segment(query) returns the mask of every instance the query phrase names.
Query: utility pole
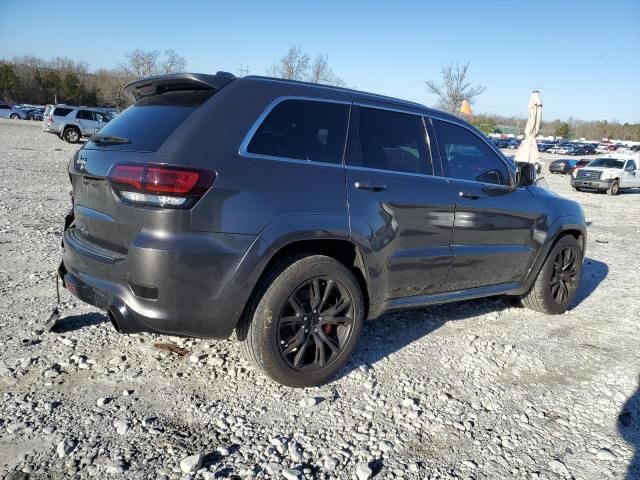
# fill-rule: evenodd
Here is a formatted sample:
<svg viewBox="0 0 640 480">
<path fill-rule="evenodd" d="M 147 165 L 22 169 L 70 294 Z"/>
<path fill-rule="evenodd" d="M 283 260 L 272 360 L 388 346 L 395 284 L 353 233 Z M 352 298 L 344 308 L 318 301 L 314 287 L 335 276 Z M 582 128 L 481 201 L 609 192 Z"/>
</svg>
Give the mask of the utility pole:
<svg viewBox="0 0 640 480">
<path fill-rule="evenodd" d="M 244 76 L 248 74 L 249 72 L 248 65 L 244 66 L 245 65 L 241 64 L 238 70 L 240 76 Z"/>
</svg>

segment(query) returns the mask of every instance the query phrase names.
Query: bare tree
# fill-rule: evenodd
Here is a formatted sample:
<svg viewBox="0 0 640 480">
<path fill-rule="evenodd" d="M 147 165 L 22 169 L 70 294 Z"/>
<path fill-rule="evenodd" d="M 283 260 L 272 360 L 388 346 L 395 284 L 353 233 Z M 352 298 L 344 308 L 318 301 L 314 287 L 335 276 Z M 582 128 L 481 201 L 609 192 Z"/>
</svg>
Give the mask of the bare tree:
<svg viewBox="0 0 640 480">
<path fill-rule="evenodd" d="M 147 52 L 137 49 L 127 54 L 127 62 L 119 65 L 124 74 L 134 79 L 142 78 L 161 74 L 176 73 L 186 70 L 187 63 L 186 59 L 171 49 L 164 51 L 165 59 L 160 61 L 160 52 L 157 50 Z"/>
<path fill-rule="evenodd" d="M 316 56 L 312 63 L 309 56 L 301 50 L 299 46 L 295 46 L 290 48 L 286 55 L 277 62 L 272 65 L 267 71 L 269 75 L 280 78 L 340 86 L 346 86 L 344 80 L 336 75 L 329 66 L 327 54 L 321 54 Z"/>
<path fill-rule="evenodd" d="M 160 65 L 161 72 L 166 74 L 173 73 L 184 72 L 186 68 L 187 62 L 185 58 L 177 54 L 173 49 L 169 49 L 164 52 L 166 58 Z"/>
<path fill-rule="evenodd" d="M 295 46 L 290 48 L 286 55 L 268 69 L 268 73 L 272 76 L 291 80 L 305 80 L 308 72 L 310 59 L 308 55 L 302 52 L 299 46 Z"/>
<path fill-rule="evenodd" d="M 136 79 L 142 78 L 158 74 L 158 69 L 157 64 L 160 52 L 157 50 L 146 52 L 139 49 L 136 49 L 126 55 L 128 60 L 125 64 L 121 64 L 122 70 L 132 77 Z"/>
<path fill-rule="evenodd" d="M 439 84 L 430 80 L 426 82 L 428 90 L 439 97 L 438 107 L 448 112 L 455 114 L 459 114 L 461 105 L 465 99 L 470 103 L 474 103 L 475 98 L 482 94 L 486 89 L 486 87 L 480 86 L 473 86 L 473 83 L 467 79 L 469 63 L 462 66 L 450 64 L 446 66 L 442 67 L 441 76 L 442 83 Z"/>
<path fill-rule="evenodd" d="M 308 81 L 315 83 L 339 86 L 345 86 L 346 84 L 342 78 L 338 77 L 329 66 L 328 61 L 328 56 L 325 54 L 321 54 L 316 56 L 309 70 L 307 77 Z"/>
</svg>

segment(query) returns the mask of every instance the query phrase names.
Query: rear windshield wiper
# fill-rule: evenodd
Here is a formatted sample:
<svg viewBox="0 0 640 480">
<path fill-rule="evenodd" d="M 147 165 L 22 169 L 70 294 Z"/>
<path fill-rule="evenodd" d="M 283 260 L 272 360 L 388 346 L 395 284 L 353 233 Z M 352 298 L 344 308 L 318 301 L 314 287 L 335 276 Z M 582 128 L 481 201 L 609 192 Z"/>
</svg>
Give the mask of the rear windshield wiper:
<svg viewBox="0 0 640 480">
<path fill-rule="evenodd" d="M 89 140 L 95 143 L 106 144 L 129 144 L 132 142 L 128 138 L 116 136 L 106 135 L 100 134 L 96 134 L 91 136 Z"/>
</svg>

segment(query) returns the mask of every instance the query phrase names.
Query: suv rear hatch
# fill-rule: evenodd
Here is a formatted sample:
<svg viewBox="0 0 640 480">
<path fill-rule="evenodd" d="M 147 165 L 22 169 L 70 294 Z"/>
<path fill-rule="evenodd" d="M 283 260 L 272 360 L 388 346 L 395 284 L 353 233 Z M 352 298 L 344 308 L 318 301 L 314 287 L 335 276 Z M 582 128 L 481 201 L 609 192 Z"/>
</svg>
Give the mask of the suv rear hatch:
<svg viewBox="0 0 640 480">
<path fill-rule="evenodd" d="M 75 154 L 69 168 L 73 192 L 75 229 L 69 232 L 78 242 L 93 245 L 113 252 L 115 258 L 120 254 L 126 254 L 130 244 L 154 212 L 163 211 L 161 221 L 167 222 L 167 215 L 185 215 L 185 209 L 189 209 L 214 181 L 210 172 L 173 167 L 166 159 L 159 165 L 157 152 L 162 145 L 191 114 L 235 77 L 220 72 L 215 75 L 181 74 L 156 77 L 137 81 L 127 86 L 126 90 L 133 94 L 137 102 L 117 116 L 95 135 Z"/>
</svg>

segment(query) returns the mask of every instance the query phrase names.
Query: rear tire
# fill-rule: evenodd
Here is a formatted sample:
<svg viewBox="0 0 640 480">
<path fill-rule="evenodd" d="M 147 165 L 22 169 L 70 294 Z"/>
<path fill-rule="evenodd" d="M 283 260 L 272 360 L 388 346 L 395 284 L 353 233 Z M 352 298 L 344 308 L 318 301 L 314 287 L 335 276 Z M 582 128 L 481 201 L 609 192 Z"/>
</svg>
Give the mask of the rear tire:
<svg viewBox="0 0 640 480">
<path fill-rule="evenodd" d="M 620 187 L 619 186 L 619 182 L 618 180 L 614 180 L 611 184 L 607 190 L 607 195 L 611 196 L 615 196 L 619 194 Z"/>
<path fill-rule="evenodd" d="M 64 140 L 70 143 L 74 144 L 79 142 L 80 140 L 81 135 L 79 130 L 78 129 L 74 127 L 70 127 L 70 128 L 65 129 L 62 136 Z"/>
<path fill-rule="evenodd" d="M 323 384 L 339 370 L 349 359 L 359 336 L 364 318 L 364 301 L 358 282 L 352 273 L 341 263 L 332 257 L 309 254 L 295 254 L 284 258 L 275 264 L 260 281 L 236 332 L 245 357 L 257 368 L 279 383 L 293 387 L 307 387 Z"/>
<path fill-rule="evenodd" d="M 572 235 L 566 235 L 560 238 L 549 254 L 538 274 L 534 283 L 529 292 L 522 297 L 522 303 L 527 308 L 551 315 L 562 314 L 567 310 L 575 298 L 579 286 L 583 256 L 582 250 L 577 240 Z"/>
<path fill-rule="evenodd" d="M 19 115 L 14 113 L 10 115 L 10 119 L 15 120 L 20 119 Z"/>
</svg>

